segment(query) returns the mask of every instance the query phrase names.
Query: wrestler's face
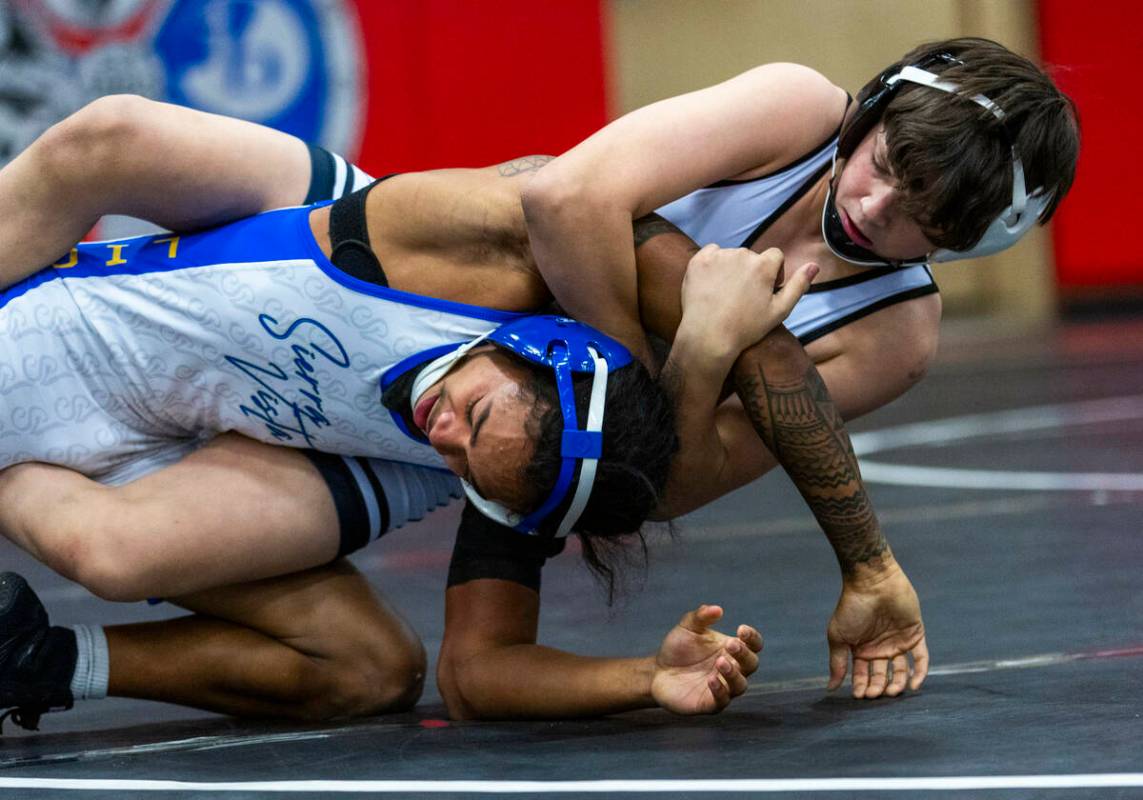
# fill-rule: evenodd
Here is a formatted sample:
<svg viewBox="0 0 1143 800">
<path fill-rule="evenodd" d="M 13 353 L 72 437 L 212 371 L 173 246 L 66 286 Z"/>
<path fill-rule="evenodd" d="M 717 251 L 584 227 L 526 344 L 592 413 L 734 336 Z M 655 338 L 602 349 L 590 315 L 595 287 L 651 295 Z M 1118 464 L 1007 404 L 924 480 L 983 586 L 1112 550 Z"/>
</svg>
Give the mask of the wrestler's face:
<svg viewBox="0 0 1143 800">
<path fill-rule="evenodd" d="M 899 210 L 900 193 L 895 176 L 889 171 L 884 128 L 879 124 L 871 130 L 845 163 L 835 186 L 835 203 L 844 228 L 852 241 L 888 260 L 900 260 L 916 258 L 931 252 L 935 247 L 919 224 Z"/>
<path fill-rule="evenodd" d="M 475 349 L 423 395 L 414 410 L 414 421 L 427 436 L 434 449 L 441 454 L 450 470 L 473 485 L 484 498 L 497 501 L 515 511 L 528 511 L 535 495 L 522 482 L 523 469 L 533 457 L 534 443 L 526 433 L 526 424 L 533 412 L 534 399 L 523 387 L 527 385 L 528 369 L 490 345 Z"/>
</svg>

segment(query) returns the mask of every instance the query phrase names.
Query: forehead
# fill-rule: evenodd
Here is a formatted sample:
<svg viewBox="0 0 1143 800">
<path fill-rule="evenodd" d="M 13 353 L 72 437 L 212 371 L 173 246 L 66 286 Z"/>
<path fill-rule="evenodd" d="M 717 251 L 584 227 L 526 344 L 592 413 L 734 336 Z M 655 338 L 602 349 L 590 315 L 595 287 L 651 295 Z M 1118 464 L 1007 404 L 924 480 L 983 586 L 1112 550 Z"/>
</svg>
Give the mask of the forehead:
<svg viewBox="0 0 1143 800">
<path fill-rule="evenodd" d="M 470 385 L 464 390 L 471 393 L 464 403 L 474 402 L 472 415 L 476 437 L 468 452 L 469 477 L 484 497 L 501 502 L 517 510 L 530 510 L 538 490 L 527 482 L 524 472 L 532 460 L 536 445 L 534 437 L 537 426 L 531 422 L 536 412 L 536 399 L 528 389 L 533 368 L 491 346 L 473 354 L 464 365 Z"/>
</svg>

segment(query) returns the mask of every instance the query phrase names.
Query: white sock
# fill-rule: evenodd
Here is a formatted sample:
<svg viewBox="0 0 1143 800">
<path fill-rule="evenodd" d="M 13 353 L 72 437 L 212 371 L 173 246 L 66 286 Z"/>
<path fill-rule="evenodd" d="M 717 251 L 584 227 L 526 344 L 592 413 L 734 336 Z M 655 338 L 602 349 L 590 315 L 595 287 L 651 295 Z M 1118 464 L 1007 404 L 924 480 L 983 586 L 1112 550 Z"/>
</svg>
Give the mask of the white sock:
<svg viewBox="0 0 1143 800">
<path fill-rule="evenodd" d="M 76 634 L 77 656 L 76 666 L 70 687 L 74 699 L 101 699 L 107 696 L 109 676 L 109 653 L 106 637 L 102 628 L 98 626 L 76 625 L 72 627 Z"/>
</svg>

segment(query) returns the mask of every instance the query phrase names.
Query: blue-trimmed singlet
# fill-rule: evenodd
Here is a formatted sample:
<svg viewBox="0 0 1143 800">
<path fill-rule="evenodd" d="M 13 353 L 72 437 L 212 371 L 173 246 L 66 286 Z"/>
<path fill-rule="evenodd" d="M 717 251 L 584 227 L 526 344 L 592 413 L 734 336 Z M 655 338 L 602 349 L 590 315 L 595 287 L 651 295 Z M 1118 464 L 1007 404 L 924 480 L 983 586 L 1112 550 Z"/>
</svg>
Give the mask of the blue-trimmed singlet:
<svg viewBox="0 0 1143 800">
<path fill-rule="evenodd" d="M 443 462 L 433 449 L 402 434 L 381 402 L 380 378 L 388 368 L 420 350 L 470 339 L 521 315 L 423 297 L 360 281 L 338 270 L 324 256 L 309 230 L 309 206 L 270 212 L 208 231 L 180 236 L 165 234 L 78 245 L 61 261 L 0 294 L 0 467 L 31 459 L 66 466 L 108 483 L 129 481 L 174 461 L 221 432 L 234 431 L 267 443 L 442 468 Z"/>
</svg>

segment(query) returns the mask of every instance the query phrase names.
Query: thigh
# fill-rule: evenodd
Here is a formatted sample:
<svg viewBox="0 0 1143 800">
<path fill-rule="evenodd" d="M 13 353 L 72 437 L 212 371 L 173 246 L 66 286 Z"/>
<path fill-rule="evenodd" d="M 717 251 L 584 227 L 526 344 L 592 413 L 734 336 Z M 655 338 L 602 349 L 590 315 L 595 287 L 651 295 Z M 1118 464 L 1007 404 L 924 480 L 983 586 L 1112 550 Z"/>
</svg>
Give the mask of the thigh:
<svg viewBox="0 0 1143 800">
<path fill-rule="evenodd" d="M 303 697 L 315 692 L 314 703 L 325 710 L 319 715 L 373 713 L 411 707 L 422 691 L 427 661 L 423 646 L 415 631 L 351 563 L 344 559 L 299 573 L 243 584 L 215 588 L 175 599 L 175 603 L 213 622 L 217 629 L 207 638 L 216 638 L 225 631 L 217 626 L 231 623 L 246 633 L 243 655 L 223 650 L 215 660 L 231 660 L 230 669 L 257 662 L 260 670 L 274 670 L 298 663 L 280 649 L 264 646 L 271 641 L 305 657 L 304 668 L 294 672 L 295 688 Z M 265 639 L 251 639 L 252 631 Z"/>
<path fill-rule="evenodd" d="M 320 473 L 302 453 L 291 449 L 266 445 L 233 433 L 218 437 L 179 462 L 124 486 L 104 490 L 114 496 L 109 513 L 123 516 L 139 550 L 151 551 L 162 565 L 162 595 L 180 595 L 203 588 L 285 574 L 326 563 L 337 556 L 340 534 L 335 503 Z"/>
<path fill-rule="evenodd" d="M 170 602 L 199 614 L 239 624 L 287 644 L 306 655 L 334 658 L 367 648 L 383 651 L 395 647 L 401 651 L 420 646 L 416 635 L 395 609 L 348 560 L 340 559 L 329 564 L 296 573 L 247 583 L 218 587 L 175 598 Z"/>
<path fill-rule="evenodd" d="M 217 438 L 180 461 L 122 486 L 107 487 L 66 468 L 38 463 L 19 464 L 0 472 L 0 531 L 37 558 L 107 600 L 133 600 L 154 596 L 173 597 L 211 587 L 285 574 L 330 562 L 338 553 L 340 535 L 338 513 L 322 475 L 302 453 L 229 434 Z"/>
</svg>

